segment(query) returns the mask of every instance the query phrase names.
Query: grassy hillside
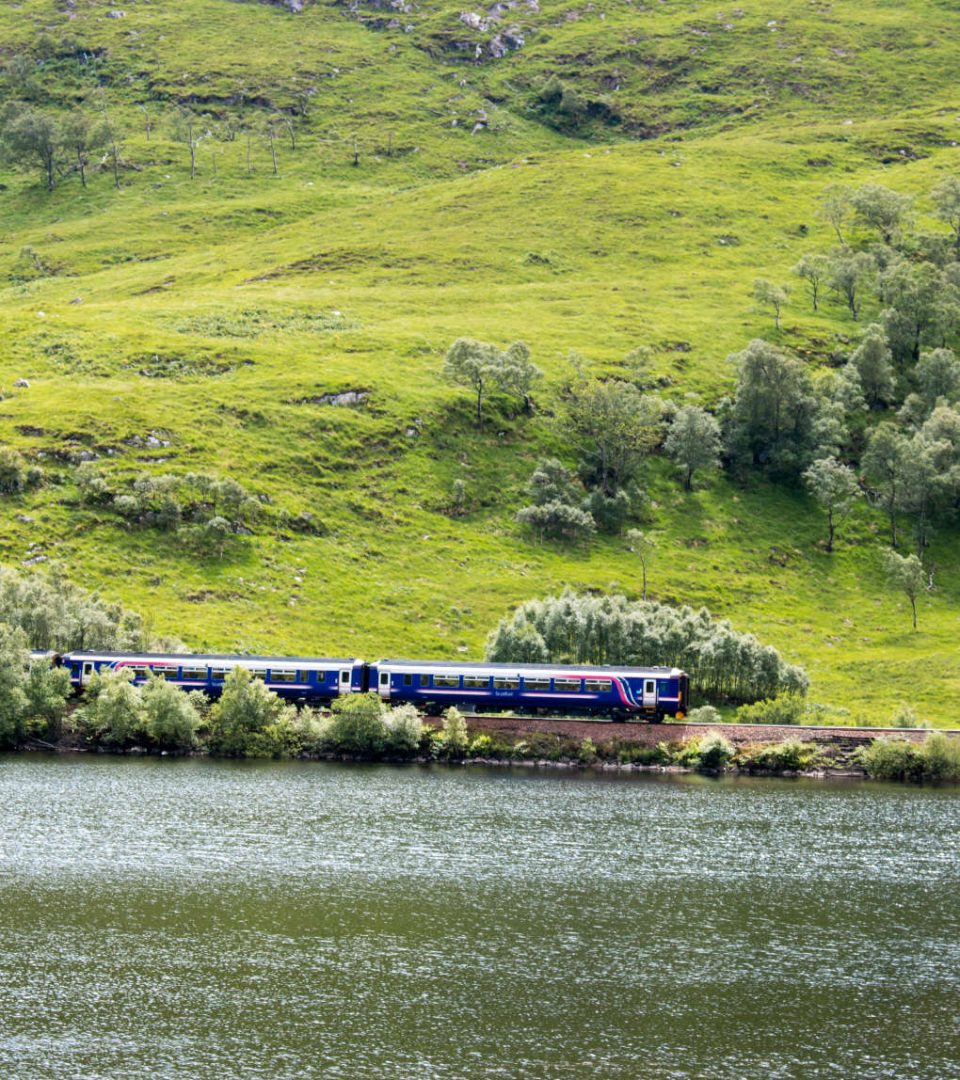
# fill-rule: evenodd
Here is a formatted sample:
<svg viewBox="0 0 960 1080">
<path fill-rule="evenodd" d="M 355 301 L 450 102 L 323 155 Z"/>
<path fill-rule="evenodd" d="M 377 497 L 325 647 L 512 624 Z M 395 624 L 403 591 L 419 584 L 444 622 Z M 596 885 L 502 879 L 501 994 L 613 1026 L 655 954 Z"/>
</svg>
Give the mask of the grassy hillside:
<svg viewBox="0 0 960 1080">
<path fill-rule="evenodd" d="M 959 173 L 960 103 L 950 98 L 958 17 L 949 4 L 782 3 L 776 11 L 670 3 L 516 4 L 483 30 L 464 23 L 457 5 L 308 4 L 305 11 L 227 0 L 137 3 L 113 19 L 104 3 L 30 1 L 0 11 L 0 42 L 32 63 L 28 79 L 7 77 L 3 93 L 56 111 L 101 98 L 124 133 L 122 187 L 116 190 L 106 160 L 83 189 L 71 174 L 48 194 L 37 171 L 6 169 L 0 199 L 1 439 L 43 464 L 51 482 L 0 507 L 0 554 L 6 562 L 61 561 L 74 580 L 118 597 L 199 648 L 476 655 L 495 620 L 517 602 L 564 586 L 638 589 L 636 558 L 613 536 L 577 548 L 532 544 L 512 519 L 533 464 L 547 452 L 574 461 L 562 424 L 561 391 L 578 364 L 598 373 L 619 372 L 630 349 L 650 345 L 665 396 L 714 405 L 734 384 L 728 355 L 758 335 L 782 342 L 816 365 L 851 347 L 860 330 L 832 301 L 814 316 L 797 284 L 780 333 L 749 295 L 756 275 L 784 282 L 800 254 L 832 244 L 815 206 L 825 184 L 878 182 L 915 195 L 922 226 L 937 230 L 926 195 L 942 176 Z M 957 720 L 960 544 L 946 532 L 934 539 L 937 589 L 922 601 L 920 631 L 911 631 L 906 602 L 884 593 L 880 559 L 884 519 L 862 506 L 829 556 L 822 512 L 800 492 L 754 478 L 742 487 L 718 473 L 685 495 L 667 461 L 653 460 L 643 527 L 659 535 L 650 591 L 656 599 L 707 605 L 809 667 L 813 699 L 884 720 L 903 699 L 940 724 Z M 204 471 L 230 475 L 269 501 L 264 522 L 220 558 L 196 558 L 172 534 L 127 528 L 111 511 L 79 505 L 74 479 L 78 462 L 94 455 L 116 481 L 143 473 Z M 472 427 L 470 395 L 440 378 L 444 350 L 461 334 L 504 344 L 523 337 L 546 376 L 530 420 L 495 400 L 484 432 Z M 229 121 L 237 136 L 202 140 L 196 181 L 171 122 L 177 104 L 191 104 L 211 132 Z M 276 107 L 294 119 L 297 149 L 281 131 L 275 177 L 266 140 L 244 134 Z M 540 100 L 550 75 L 576 94 L 570 114 Z M 454 480 L 466 482 L 467 514 L 450 514 Z M 523 45 L 495 58 L 490 43 L 506 30 Z M 350 389 L 369 395 L 353 407 L 322 400 Z M 312 513 L 308 531 L 289 523 Z"/>
</svg>

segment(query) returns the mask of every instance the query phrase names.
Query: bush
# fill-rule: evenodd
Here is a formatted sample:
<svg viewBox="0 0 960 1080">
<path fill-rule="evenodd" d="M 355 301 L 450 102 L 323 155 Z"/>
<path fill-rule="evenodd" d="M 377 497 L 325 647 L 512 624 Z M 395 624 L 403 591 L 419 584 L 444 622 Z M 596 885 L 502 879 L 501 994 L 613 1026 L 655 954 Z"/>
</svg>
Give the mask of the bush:
<svg viewBox="0 0 960 1080">
<path fill-rule="evenodd" d="M 469 740 L 467 726 L 463 716 L 457 708 L 452 707 L 445 711 L 443 722 L 444 747 L 450 756 L 460 757 L 467 748 Z"/>
<path fill-rule="evenodd" d="M 177 686 L 168 683 L 162 678 L 151 677 L 141 691 L 145 730 L 149 738 L 161 749 L 177 751 L 186 751 L 192 748 L 200 722 L 200 714 L 192 697 Z"/>
<path fill-rule="evenodd" d="M 66 667 L 52 667 L 45 659 L 31 663 L 23 687 L 26 698 L 26 708 L 30 726 L 35 727 L 45 738 L 56 740 L 61 736 L 67 701 L 71 693 L 70 673 Z"/>
<path fill-rule="evenodd" d="M 387 728 L 384 720 L 382 701 L 375 692 L 364 694 L 351 694 L 334 701 L 332 707 L 333 719 L 329 733 L 329 739 L 333 747 L 340 752 L 365 757 L 375 757 L 382 754 L 387 744 Z"/>
<path fill-rule="evenodd" d="M 494 741 L 488 733 L 481 733 L 473 737 L 469 745 L 468 752 L 471 757 L 484 757 L 489 755 Z"/>
<path fill-rule="evenodd" d="M 263 733 L 283 719 L 289 727 L 294 710 L 246 669 L 238 666 L 233 668 L 226 677 L 221 695 L 210 711 L 210 752 L 227 756 L 273 756 L 276 751 L 279 729 L 275 728 L 268 736 Z M 286 736 L 279 740 L 286 746 Z"/>
<path fill-rule="evenodd" d="M 736 721 L 741 724 L 796 725 L 801 723 L 805 712 L 805 702 L 799 694 L 789 693 L 739 707 L 736 714 Z"/>
<path fill-rule="evenodd" d="M 926 737 L 920 751 L 924 779 L 936 782 L 960 782 L 960 739 L 949 737 L 942 733 L 935 733 Z"/>
<path fill-rule="evenodd" d="M 583 739 L 580 745 L 578 756 L 581 763 L 586 764 L 591 764 L 596 761 L 598 756 L 596 746 L 590 737 Z"/>
<path fill-rule="evenodd" d="M 823 761 L 823 752 L 813 743 L 807 743 L 791 738 L 778 743 L 768 744 L 744 749 L 737 756 L 738 763 L 749 768 L 756 768 L 773 772 L 792 771 L 803 771 L 814 768 Z"/>
<path fill-rule="evenodd" d="M 919 721 L 915 708 L 905 704 L 901 704 L 895 711 L 892 720 L 891 726 L 903 729 L 917 729 L 926 726 Z"/>
<path fill-rule="evenodd" d="M 623 764 L 636 764 L 645 765 L 668 764 L 672 761 L 672 756 L 664 744 L 660 743 L 655 748 L 641 744 L 632 744 L 620 745 L 617 749 L 617 758 Z"/>
<path fill-rule="evenodd" d="M 11 447 L 4 446 L 0 448 L 0 494 L 15 494 L 21 492 L 26 485 L 26 464 L 21 454 Z"/>
<path fill-rule="evenodd" d="M 89 734 L 97 740 L 118 748 L 128 747 L 144 734 L 144 712 L 140 689 L 132 683 L 133 673 L 128 667 L 115 671 L 107 670 L 93 674 L 85 691 L 85 704 L 80 714 Z"/>
<path fill-rule="evenodd" d="M 724 768 L 735 755 L 735 747 L 718 731 L 709 731 L 699 742 L 697 768 L 713 770 Z"/>
<path fill-rule="evenodd" d="M 874 738 L 868 746 L 859 748 L 856 752 L 856 759 L 870 777 L 880 779 L 892 779 L 896 780 L 919 779 L 922 774 L 922 762 L 919 749 L 915 744 L 904 739 L 889 737 Z"/>
<path fill-rule="evenodd" d="M 693 709 L 688 712 L 686 719 L 688 723 L 710 724 L 714 724 L 722 722 L 722 716 L 718 709 L 710 705 L 705 705 Z"/>
<path fill-rule="evenodd" d="M 405 756 L 411 756 L 419 750 L 423 727 L 419 714 L 415 706 L 411 704 L 405 704 L 387 711 L 385 718 L 386 738 L 386 747 L 389 752 Z"/>
</svg>

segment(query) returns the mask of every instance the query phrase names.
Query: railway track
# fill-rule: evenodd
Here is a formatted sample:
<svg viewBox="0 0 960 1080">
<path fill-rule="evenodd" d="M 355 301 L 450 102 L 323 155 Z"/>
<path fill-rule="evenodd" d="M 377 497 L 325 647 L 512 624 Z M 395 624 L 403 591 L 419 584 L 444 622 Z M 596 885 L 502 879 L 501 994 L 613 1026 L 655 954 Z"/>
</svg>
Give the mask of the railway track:
<svg viewBox="0 0 960 1080">
<path fill-rule="evenodd" d="M 466 715 L 467 723 L 473 728 L 513 734 L 534 733 L 552 734 L 577 739 L 616 740 L 654 745 L 659 742 L 677 742 L 703 735 L 708 731 L 719 730 L 731 741 L 738 744 L 776 742 L 789 738 L 798 738 L 804 741 L 838 745 L 851 745 L 864 743 L 881 736 L 896 736 L 919 742 L 929 733 L 928 729 L 794 725 L 745 725 L 732 723 L 706 724 L 671 721 L 655 724 L 644 722 L 614 722 L 604 718 L 537 717 L 479 713 Z M 960 729 L 936 729 L 950 735 L 960 736 Z"/>
</svg>

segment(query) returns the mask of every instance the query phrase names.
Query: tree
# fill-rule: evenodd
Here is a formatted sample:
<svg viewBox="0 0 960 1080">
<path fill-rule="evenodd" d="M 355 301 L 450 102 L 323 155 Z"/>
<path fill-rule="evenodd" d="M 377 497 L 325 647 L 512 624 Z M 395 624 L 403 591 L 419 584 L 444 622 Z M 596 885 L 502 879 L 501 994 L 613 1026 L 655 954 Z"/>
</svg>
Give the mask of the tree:
<svg viewBox="0 0 960 1080">
<path fill-rule="evenodd" d="M 953 177 L 946 177 L 932 191 L 931 196 L 934 206 L 934 212 L 935 216 L 949 225 L 954 234 L 954 241 L 955 257 L 960 261 L 960 179 Z"/>
<path fill-rule="evenodd" d="M 69 670 L 65 667 L 53 667 L 45 657 L 31 662 L 23 687 L 27 702 L 26 713 L 31 720 L 42 723 L 44 733 L 48 738 L 57 739 L 61 733 L 63 719 L 66 713 L 67 701 L 72 691 Z"/>
<path fill-rule="evenodd" d="M 15 746 L 20 744 L 29 732 L 27 721 L 29 703 L 24 687 L 25 678 L 29 663 L 28 640 L 22 630 L 0 622 L 0 746 Z"/>
<path fill-rule="evenodd" d="M 141 692 L 145 730 L 150 739 L 160 748 L 175 751 L 187 751 L 194 745 L 196 731 L 200 723 L 200 715 L 190 695 L 177 686 L 162 679 L 151 676 Z"/>
<path fill-rule="evenodd" d="M 911 605 L 913 629 L 917 630 L 917 600 L 925 586 L 926 575 L 920 560 L 916 555 L 901 556 L 892 551 L 885 551 L 884 556 L 884 567 L 891 590 L 901 592 L 909 599 Z"/>
<path fill-rule="evenodd" d="M 0 123 L 0 144 L 6 157 L 18 165 L 34 164 L 40 167 L 48 191 L 54 191 L 56 184 L 56 169 L 63 142 L 60 126 L 54 117 L 30 106 L 12 102 L 4 109 Z"/>
<path fill-rule="evenodd" d="M 531 391 L 536 382 L 542 378 L 542 371 L 532 363 L 528 347 L 521 340 L 511 344 L 501 357 L 500 369 L 498 380 L 503 389 L 518 396 L 522 400 L 524 411 L 528 413 L 532 411 Z"/>
<path fill-rule="evenodd" d="M 815 444 L 814 422 L 819 405 L 809 376 L 802 362 L 760 339 L 755 339 L 741 352 L 728 358 L 737 368 L 737 387 L 732 409 L 730 439 L 732 452 L 738 456 L 748 456 L 754 465 L 770 465 L 786 475 L 795 475 L 808 463 Z"/>
<path fill-rule="evenodd" d="M 871 408 L 876 408 L 892 400 L 894 395 L 894 378 L 891 353 L 884 328 L 874 323 L 867 326 L 860 343 L 851 356 L 849 362 L 857 371 L 864 397 Z"/>
<path fill-rule="evenodd" d="M 193 111 L 182 106 L 177 112 L 174 125 L 174 138 L 188 148 L 190 163 L 190 174 L 192 180 L 196 178 L 197 149 L 202 138 L 201 120 Z"/>
<path fill-rule="evenodd" d="M 715 418 L 704 409 L 688 404 L 679 410 L 669 430 L 664 443 L 665 452 L 684 470 L 684 485 L 687 491 L 691 490 L 694 472 L 700 468 L 715 468 L 719 466 L 721 436 L 719 426 Z"/>
<path fill-rule="evenodd" d="M 455 341 L 446 354 L 444 374 L 454 382 L 471 387 L 476 394 L 476 414 L 478 427 L 483 428 L 482 408 L 483 396 L 488 387 L 497 384 L 501 370 L 500 352 L 495 346 L 467 338 L 460 338 Z"/>
<path fill-rule="evenodd" d="M 826 255 L 820 254 L 804 254 L 792 269 L 793 273 L 808 283 L 814 312 L 819 310 L 819 294 L 821 286 L 827 281 L 830 269 L 830 262 Z"/>
<path fill-rule="evenodd" d="M 858 224 L 876 230 L 882 242 L 887 245 L 893 245 L 907 221 L 912 205 L 912 198 L 877 184 L 864 184 L 852 192 L 850 199 Z"/>
<path fill-rule="evenodd" d="M 143 732 L 143 708 L 140 690 L 133 682 L 133 672 L 128 667 L 115 670 L 105 669 L 93 675 L 85 690 L 85 703 L 81 712 L 82 717 L 90 733 L 106 742 L 119 747 L 127 746 Z"/>
<path fill-rule="evenodd" d="M 337 699 L 332 703 L 333 720 L 329 734 L 330 739 L 341 752 L 362 756 L 379 756 L 385 748 L 387 737 L 387 729 L 384 719 L 382 702 L 375 692 L 364 694 L 354 693 Z"/>
<path fill-rule="evenodd" d="M 932 411 L 941 397 L 949 402 L 955 402 L 960 394 L 960 364 L 952 349 L 942 348 L 922 353 L 914 373 L 920 396 L 928 416 Z"/>
<path fill-rule="evenodd" d="M 578 504 L 581 492 L 572 473 L 556 459 L 544 459 L 538 463 L 528 482 L 528 490 L 534 505 L 545 505 L 556 502 L 572 505 Z"/>
<path fill-rule="evenodd" d="M 841 521 L 850 513 L 854 499 L 860 494 L 854 470 L 832 458 L 822 458 L 817 460 L 804 472 L 803 477 L 809 493 L 815 498 L 826 511 L 828 516 L 828 531 L 827 552 L 832 552 L 833 548 L 836 524 Z"/>
<path fill-rule="evenodd" d="M 105 143 L 107 134 L 103 126 L 97 123 L 86 113 L 81 110 L 75 110 L 67 118 L 63 125 L 62 137 L 64 146 L 69 147 L 75 158 L 75 166 L 80 175 L 82 186 L 86 188 L 86 174 L 90 153 Z"/>
<path fill-rule="evenodd" d="M 830 255 L 830 264 L 828 283 L 844 300 L 853 319 L 858 320 L 862 302 L 862 287 L 865 280 L 873 271 L 874 265 L 869 255 L 864 252 L 853 252 L 845 248 Z"/>
<path fill-rule="evenodd" d="M 593 517 L 589 512 L 563 502 L 554 501 L 523 508 L 517 512 L 516 519 L 519 524 L 531 527 L 540 542 L 545 537 L 557 539 L 580 539 L 589 537 L 597 528 Z"/>
<path fill-rule="evenodd" d="M 223 558 L 225 546 L 233 534 L 233 529 L 229 521 L 220 515 L 213 517 L 201 526 L 204 545 L 216 552 L 219 559 Z"/>
<path fill-rule="evenodd" d="M 839 245 L 846 246 L 842 231 L 842 227 L 850 215 L 851 209 L 850 189 L 842 185 L 830 185 L 824 191 L 821 197 L 818 209 L 818 216 L 829 224 L 834 229 Z"/>
<path fill-rule="evenodd" d="M 648 570 L 656 548 L 656 542 L 653 537 L 637 529 L 630 529 L 626 535 L 628 549 L 636 554 L 641 565 L 642 579 L 642 600 L 647 601 Z"/>
<path fill-rule="evenodd" d="M 892 423 L 881 423 L 874 429 L 862 460 L 862 466 L 868 481 L 876 492 L 880 504 L 889 517 L 891 532 L 891 547 L 898 547 L 897 514 L 901 507 L 906 459 L 909 451 L 909 441 Z"/>
<path fill-rule="evenodd" d="M 120 170 L 123 148 L 123 134 L 121 128 L 114 120 L 111 115 L 106 94 L 102 91 L 97 94 L 96 105 L 101 117 L 101 129 L 103 142 L 109 152 L 115 187 L 118 191 L 121 187 Z"/>
<path fill-rule="evenodd" d="M 228 674 L 224 681 L 221 695 L 211 709 L 211 747 L 220 753 L 231 756 L 243 756 L 255 749 L 257 738 L 269 725 L 279 723 L 290 711 L 281 698 L 270 690 L 246 668 L 235 666 Z"/>
<path fill-rule="evenodd" d="M 775 319 L 775 326 L 778 332 L 781 328 L 781 309 L 786 302 L 788 290 L 786 286 L 779 286 L 766 279 L 758 278 L 754 280 L 753 291 L 753 296 L 759 303 L 771 305 L 774 309 Z"/>
<path fill-rule="evenodd" d="M 262 132 L 268 143 L 270 149 L 273 172 L 273 176 L 278 176 L 278 162 L 276 144 L 280 134 L 281 122 L 276 114 L 268 114 L 262 124 Z"/>
<path fill-rule="evenodd" d="M 903 371 L 907 361 L 917 362 L 922 344 L 940 344 L 944 336 L 945 324 L 949 325 L 958 297 L 957 288 L 948 281 L 938 267 L 926 262 L 915 265 L 905 260 L 896 260 L 880 276 L 880 296 L 887 306 L 883 313 L 884 326 L 895 358 Z"/>
<path fill-rule="evenodd" d="M 611 497 L 633 480 L 642 461 L 656 443 L 660 435 L 662 406 L 658 398 L 642 394 L 633 384 L 613 380 L 605 382 L 593 380 L 575 391 L 569 405 L 569 418 L 572 431 L 581 443 L 585 469 L 600 490 Z"/>
</svg>

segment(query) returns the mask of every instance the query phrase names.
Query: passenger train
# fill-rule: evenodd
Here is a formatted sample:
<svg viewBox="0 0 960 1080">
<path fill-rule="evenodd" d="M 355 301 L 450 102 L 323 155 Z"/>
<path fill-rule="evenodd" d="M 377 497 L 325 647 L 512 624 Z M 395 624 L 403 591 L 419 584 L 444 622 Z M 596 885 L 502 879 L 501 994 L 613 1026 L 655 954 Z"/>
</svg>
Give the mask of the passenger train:
<svg viewBox="0 0 960 1080">
<path fill-rule="evenodd" d="M 689 676 L 679 669 L 663 667 L 644 668 L 386 659 L 368 663 L 359 659 L 177 654 L 125 654 L 93 652 L 74 652 L 66 654 L 36 653 L 69 670 L 72 685 L 79 693 L 97 671 L 130 669 L 135 683 L 143 684 L 151 674 L 188 690 L 200 690 L 214 697 L 220 693 L 228 673 L 235 667 L 246 668 L 269 688 L 287 699 L 323 706 L 344 695 L 373 691 L 390 704 L 412 703 L 427 714 L 436 715 L 451 705 L 468 712 L 553 713 L 606 716 L 614 720 L 633 718 L 659 722 L 666 716 L 683 717 L 689 705 Z"/>
</svg>

